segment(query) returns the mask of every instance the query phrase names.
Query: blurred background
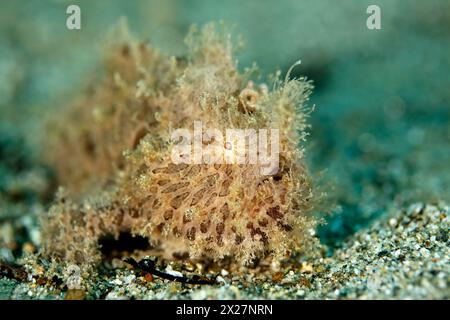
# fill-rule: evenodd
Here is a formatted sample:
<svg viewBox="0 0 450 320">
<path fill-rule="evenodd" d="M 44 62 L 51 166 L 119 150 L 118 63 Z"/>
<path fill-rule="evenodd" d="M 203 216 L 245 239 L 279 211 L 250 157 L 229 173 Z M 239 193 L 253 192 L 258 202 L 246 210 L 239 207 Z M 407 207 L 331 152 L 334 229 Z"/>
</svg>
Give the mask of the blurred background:
<svg viewBox="0 0 450 320">
<path fill-rule="evenodd" d="M 427 202 L 448 201 L 450 197 L 450 1 L 446 0 L 319 0 L 286 0 L 272 1 L 250 0 L 208 1 L 190 0 L 78 1 L 0 0 L 0 221 L 46 208 L 54 190 L 51 170 L 34 157 L 40 147 L 34 138 L 45 133 L 42 128 L 44 113 L 61 111 L 70 104 L 71 98 L 83 92 L 99 62 L 102 42 L 109 30 L 122 17 L 126 17 L 133 34 L 172 55 L 182 55 L 185 49 L 183 39 L 191 25 L 220 20 L 233 26 L 235 35 L 242 35 L 246 45 L 237 57 L 241 69 L 256 62 L 261 70 L 261 80 L 278 69 L 284 73 L 299 58 L 303 62 L 291 76 L 307 75 L 316 86 L 310 103 L 317 106 L 310 119 L 312 126 L 307 148 L 307 160 L 314 175 L 320 176 L 331 200 L 338 205 L 319 232 L 322 240 L 333 248 L 352 233 L 393 209 L 419 201 Z M 69 31 L 66 27 L 66 7 L 75 3 L 81 7 L 82 30 Z M 372 3 L 381 7 L 381 30 L 368 30 L 366 26 L 367 8 Z"/>
</svg>

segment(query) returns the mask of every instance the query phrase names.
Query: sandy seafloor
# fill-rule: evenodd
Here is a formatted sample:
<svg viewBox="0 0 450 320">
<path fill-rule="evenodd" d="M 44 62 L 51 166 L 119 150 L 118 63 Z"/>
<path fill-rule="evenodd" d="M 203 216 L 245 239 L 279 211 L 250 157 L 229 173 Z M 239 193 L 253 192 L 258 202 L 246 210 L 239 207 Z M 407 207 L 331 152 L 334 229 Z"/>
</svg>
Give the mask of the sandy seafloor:
<svg viewBox="0 0 450 320">
<path fill-rule="evenodd" d="M 148 275 L 125 267 L 110 267 L 113 271 L 101 275 L 94 279 L 86 290 L 61 288 L 56 281 L 42 279 L 37 270 L 30 270 L 29 276 L 23 276 L 23 282 L 6 278 L 0 279 L 1 288 L 0 297 L 4 299 L 78 299 L 83 298 L 100 299 L 278 299 L 444 299 L 449 299 L 449 249 L 448 244 L 449 206 L 443 204 L 437 205 L 426 205 L 417 203 L 404 210 L 391 215 L 388 219 L 379 220 L 369 228 L 356 233 L 328 258 L 305 259 L 298 264 L 271 265 L 267 270 L 261 271 L 258 267 L 241 272 L 222 269 L 214 285 L 197 285 L 181 284 L 154 277 L 150 279 Z M 168 264 L 165 271 L 174 274 L 188 275 L 197 270 L 194 265 L 191 270 L 186 270 L 186 266 Z"/>
<path fill-rule="evenodd" d="M 366 2 L 362 1 L 344 1 L 338 6 L 332 1 L 285 1 L 276 2 L 248 2 L 244 5 L 237 1 L 207 5 L 195 0 L 188 6 L 179 1 L 138 1 L 131 6 L 115 1 L 105 10 L 96 5 L 80 1 L 88 19 L 82 32 L 70 33 L 64 28 L 63 1 L 43 3 L 23 1 L 23 5 L 4 3 L 0 15 L 0 217 L 0 299 L 7 299 L 247 299 L 385 299 L 448 299 L 450 295 L 449 205 L 450 198 L 450 4 L 446 1 L 409 1 L 407 8 L 404 1 L 379 1 L 383 12 L 383 29 L 372 33 L 364 27 Z M 306 156 L 312 174 L 320 179 L 334 208 L 317 234 L 322 244 L 315 255 L 299 257 L 272 265 L 241 270 L 217 270 L 206 276 L 219 275 L 217 285 L 186 285 L 151 277 L 132 269 L 118 259 L 106 262 L 98 276 L 88 283 L 88 290 L 70 290 L 56 279 L 42 278 L 42 270 L 24 267 L 10 268 L 39 249 L 40 233 L 37 217 L 49 207 L 56 187 L 52 170 L 36 157 L 40 147 L 35 138 L 44 135 L 42 120 L 46 112 L 56 112 L 82 90 L 99 58 L 99 48 L 93 45 L 122 14 L 127 16 L 132 30 L 138 37 L 146 38 L 166 52 L 182 54 L 182 38 L 190 24 L 222 19 L 235 24 L 235 29 L 246 41 L 246 47 L 238 57 L 242 67 L 258 61 L 263 76 L 277 68 L 284 72 L 300 57 L 303 62 L 294 75 L 306 75 L 314 81 L 316 88 L 310 102 L 317 107 L 309 119 L 312 126 L 306 149 Z M 200 272 L 199 266 L 174 264 L 163 268 L 170 272 L 180 272 L 187 276 Z M 28 13 L 35 13 L 19 23 L 15 18 Z M 266 26 L 258 21 L 271 21 Z"/>
</svg>

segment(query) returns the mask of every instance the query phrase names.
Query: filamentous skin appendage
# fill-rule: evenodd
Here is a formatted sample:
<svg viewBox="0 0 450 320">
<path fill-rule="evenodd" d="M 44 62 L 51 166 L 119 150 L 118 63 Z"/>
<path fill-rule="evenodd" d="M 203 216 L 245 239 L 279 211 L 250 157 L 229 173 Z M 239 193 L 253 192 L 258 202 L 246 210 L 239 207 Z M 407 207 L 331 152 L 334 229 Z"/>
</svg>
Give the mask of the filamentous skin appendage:
<svg viewBox="0 0 450 320">
<path fill-rule="evenodd" d="M 151 245 L 159 249 L 158 254 L 168 259 L 180 258 L 195 261 L 206 259 L 219 260 L 229 256 L 234 263 L 245 264 L 263 256 L 282 257 L 295 250 L 302 250 L 316 221 L 309 214 L 313 197 L 312 186 L 303 161 L 303 150 L 300 146 L 306 135 L 305 106 L 312 87 L 304 78 L 274 82 L 272 90 L 250 83 L 246 74 L 240 74 L 233 56 L 234 48 L 227 33 L 220 32 L 211 24 L 198 31 L 193 29 L 186 40 L 189 52 L 186 59 L 168 57 L 133 39 L 123 31 L 108 48 L 105 59 L 105 71 L 100 81 L 92 85 L 82 99 L 54 121 L 50 133 L 53 138 L 46 154 L 57 173 L 62 187 L 42 224 L 43 236 L 42 254 L 58 261 L 93 267 L 101 261 L 99 239 L 108 235 L 118 237 L 121 232 L 147 237 Z M 206 128 L 215 128 L 224 132 L 226 128 L 279 128 L 280 156 L 279 170 L 272 175 L 260 175 L 259 164 L 174 164 L 171 160 L 170 134 L 175 127 L 192 129 L 194 121 L 200 120 Z"/>
</svg>

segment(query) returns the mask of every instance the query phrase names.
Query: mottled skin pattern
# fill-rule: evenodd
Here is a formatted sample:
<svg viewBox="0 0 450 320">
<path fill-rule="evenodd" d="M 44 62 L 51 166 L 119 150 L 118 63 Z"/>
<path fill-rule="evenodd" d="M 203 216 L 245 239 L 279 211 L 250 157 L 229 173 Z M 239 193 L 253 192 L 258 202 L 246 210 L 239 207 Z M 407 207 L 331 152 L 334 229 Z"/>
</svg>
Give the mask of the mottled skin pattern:
<svg viewBox="0 0 450 320">
<path fill-rule="evenodd" d="M 123 35 L 108 50 L 105 74 L 67 114 L 58 117 L 52 127 L 54 139 L 48 153 L 63 187 L 43 223 L 43 254 L 63 261 L 92 266 L 100 261 L 99 239 L 107 235 L 118 236 L 121 231 L 147 237 L 160 256 L 170 259 L 202 260 L 206 258 L 216 260 L 231 257 L 233 261 L 244 264 L 269 253 L 278 258 L 302 247 L 310 236 L 308 230 L 314 226 L 314 219 L 308 215 L 313 197 L 311 184 L 303 163 L 303 151 L 299 146 L 305 136 L 305 114 L 302 107 L 307 100 L 311 86 L 306 80 L 275 81 L 271 92 L 264 85 L 257 88 L 238 71 L 229 37 L 215 32 L 215 26 L 209 25 L 199 32 L 193 31 L 187 39 L 189 51 L 187 60 L 165 57 L 154 50 Z M 260 175 L 260 164 L 172 164 L 170 134 L 176 128 L 192 128 L 194 120 L 201 120 L 206 128 L 216 128 L 223 131 L 227 128 L 280 128 L 280 169 L 272 175 Z"/>
</svg>

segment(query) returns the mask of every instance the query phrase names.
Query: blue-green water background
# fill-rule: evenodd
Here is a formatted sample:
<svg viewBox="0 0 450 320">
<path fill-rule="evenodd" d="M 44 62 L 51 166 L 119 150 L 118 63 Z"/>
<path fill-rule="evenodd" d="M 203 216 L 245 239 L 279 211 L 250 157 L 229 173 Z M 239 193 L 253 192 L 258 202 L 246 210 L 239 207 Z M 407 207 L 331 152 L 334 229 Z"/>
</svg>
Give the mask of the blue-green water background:
<svg viewBox="0 0 450 320">
<path fill-rule="evenodd" d="M 40 148 L 34 137 L 44 134 L 42 124 L 45 112 L 60 112 L 70 104 L 72 97 L 83 91 L 98 66 L 102 39 L 120 17 L 125 16 L 132 32 L 137 38 L 146 39 L 169 54 L 182 55 L 185 49 L 183 39 L 192 23 L 201 25 L 207 22 L 221 20 L 234 27 L 234 33 L 242 35 L 246 45 L 238 56 L 241 69 L 256 62 L 261 69 L 262 78 L 279 68 L 284 73 L 299 58 L 303 64 L 295 70 L 293 76 L 306 75 L 314 81 L 316 88 L 310 102 L 317 107 L 310 119 L 312 126 L 306 153 L 312 173 L 320 176 L 331 200 L 340 206 L 328 220 L 328 224 L 319 230 L 323 241 L 334 246 L 354 232 L 394 208 L 417 201 L 433 202 L 450 199 L 450 0 L 388 0 L 368 1 L 364 0 L 200 1 L 104 1 L 18 1 L 0 0 L 0 201 L 33 203 L 37 198 L 32 191 L 11 198 L 9 184 L 14 176 L 30 167 L 39 166 L 33 156 Z M 82 31 L 68 31 L 65 25 L 67 5 L 74 3 L 80 5 L 82 14 Z M 379 4 L 382 14 L 382 30 L 367 30 L 366 24 L 368 4 Z"/>
</svg>

